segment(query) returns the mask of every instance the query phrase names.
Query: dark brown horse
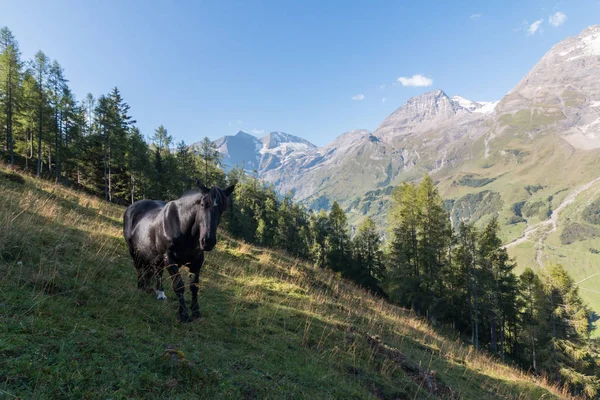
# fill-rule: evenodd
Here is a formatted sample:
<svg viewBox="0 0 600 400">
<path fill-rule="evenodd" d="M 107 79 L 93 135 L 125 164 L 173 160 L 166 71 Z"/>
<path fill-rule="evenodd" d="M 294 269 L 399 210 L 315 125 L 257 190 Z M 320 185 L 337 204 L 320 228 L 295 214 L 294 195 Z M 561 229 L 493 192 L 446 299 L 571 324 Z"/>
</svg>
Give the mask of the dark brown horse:
<svg viewBox="0 0 600 400">
<path fill-rule="evenodd" d="M 212 250 L 217 242 L 217 228 L 222 214 L 226 209 L 227 201 L 234 189 L 234 184 L 224 189 L 214 186 L 209 189 L 197 181 L 198 188 L 184 193 L 179 199 L 168 202 L 153 200 L 140 200 L 129 206 L 124 215 L 124 236 L 138 274 L 138 288 L 146 290 L 152 278 L 157 277 L 157 299 L 162 300 L 166 299 L 162 282 L 163 269 L 167 269 L 173 281 L 173 287 L 179 302 L 179 316 L 182 321 L 187 322 L 200 316 L 197 296 L 199 285 L 199 273 L 204 261 L 204 252 Z M 191 285 L 192 300 L 191 305 L 191 318 L 185 303 L 183 283 L 178 269 L 186 264 L 193 275 Z"/>
</svg>

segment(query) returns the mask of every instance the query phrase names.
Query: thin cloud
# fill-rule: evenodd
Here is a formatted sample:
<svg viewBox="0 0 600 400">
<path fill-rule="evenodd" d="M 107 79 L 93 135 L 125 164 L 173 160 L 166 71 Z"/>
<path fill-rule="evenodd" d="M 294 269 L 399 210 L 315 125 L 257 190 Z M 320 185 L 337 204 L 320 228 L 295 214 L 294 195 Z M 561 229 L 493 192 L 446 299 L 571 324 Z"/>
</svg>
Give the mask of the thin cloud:
<svg viewBox="0 0 600 400">
<path fill-rule="evenodd" d="M 549 17 L 549 24 L 554 27 L 557 27 L 563 24 L 567 18 L 566 14 L 563 13 L 559 11 Z"/>
<path fill-rule="evenodd" d="M 387 98 L 383 97 L 381 101 L 383 102 L 381 103 L 386 103 Z"/>
<path fill-rule="evenodd" d="M 531 24 L 528 28 L 527 30 L 527 34 L 531 36 L 531 35 L 535 35 L 535 33 L 539 31 L 541 32 L 540 27 L 544 20 L 543 19 L 539 19 Z"/>
<path fill-rule="evenodd" d="M 259 135 L 264 133 L 264 130 L 254 129 L 252 129 L 251 132 L 252 134 Z"/>
<path fill-rule="evenodd" d="M 470 17 L 470 19 L 474 20 L 478 19 L 482 17 L 482 14 L 478 13 L 474 14 L 473 13 Z"/>
<path fill-rule="evenodd" d="M 386 84 L 382 84 L 381 86 L 380 84 L 380 89 L 385 89 L 386 88 Z"/>
<path fill-rule="evenodd" d="M 416 74 L 409 78 L 405 77 L 399 77 L 396 82 L 400 82 L 404 87 L 408 86 L 409 87 L 425 87 L 433 85 L 433 80 L 420 74 Z"/>
<path fill-rule="evenodd" d="M 356 101 L 360 101 L 364 100 L 365 97 L 364 94 L 358 94 L 356 95 L 351 97 L 352 100 Z"/>
</svg>

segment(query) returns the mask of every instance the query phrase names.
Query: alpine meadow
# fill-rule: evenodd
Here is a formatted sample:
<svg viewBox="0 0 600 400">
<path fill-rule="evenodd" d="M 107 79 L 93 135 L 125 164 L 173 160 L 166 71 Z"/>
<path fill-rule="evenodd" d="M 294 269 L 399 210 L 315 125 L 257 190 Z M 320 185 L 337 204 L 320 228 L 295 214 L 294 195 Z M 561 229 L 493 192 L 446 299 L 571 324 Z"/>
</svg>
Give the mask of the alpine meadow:
<svg viewBox="0 0 600 400">
<path fill-rule="evenodd" d="M 34 30 L 17 38 L 23 26 L 1 18 L 0 49 L 0 295 L 0 398 L 55 399 L 203 398 L 214 399 L 600 399 L 600 25 L 588 25 L 577 34 L 554 42 L 528 73 L 494 101 L 475 101 L 434 88 L 430 75 L 413 74 L 346 96 L 349 104 L 363 105 L 378 93 L 377 106 L 389 104 L 398 90 L 411 92 L 373 130 L 354 128 L 340 135 L 308 139 L 282 132 L 257 129 L 235 116 L 216 135 L 191 133 L 186 136 L 159 121 L 148 131 L 148 120 L 182 118 L 190 132 L 218 131 L 201 125 L 222 117 L 221 97 L 198 91 L 187 99 L 172 97 L 180 71 L 174 69 L 157 78 L 154 90 L 163 90 L 162 110 L 150 112 L 151 98 L 135 97 L 121 86 L 106 86 L 104 94 L 82 93 L 81 84 L 95 88 L 107 77 L 91 70 L 73 71 L 40 50 L 29 54 Z M 216 74 L 214 79 L 188 76 L 190 83 L 229 92 L 221 76 L 233 77 L 243 63 L 255 97 L 228 100 L 250 114 L 277 113 L 297 100 L 297 113 L 308 111 L 301 95 L 268 100 L 269 81 L 286 92 L 328 83 L 314 72 L 335 68 L 323 54 L 339 54 L 369 47 L 367 38 L 346 44 L 330 28 L 339 48 L 301 47 L 320 30 L 331 5 L 266 4 L 237 6 L 282 14 L 286 21 L 302 21 L 307 30 L 260 35 L 252 23 L 245 33 L 239 24 L 199 41 L 197 53 L 205 57 L 213 41 L 231 64 L 213 64 L 182 54 L 169 66 L 191 64 Z M 101 63 L 132 64 L 148 80 L 140 54 L 149 51 L 162 63 L 154 49 L 121 43 L 132 59 L 100 58 L 103 40 L 92 25 L 82 38 L 57 39 L 60 48 L 84 48 Z M 253 57 L 239 50 L 247 41 L 296 45 L 295 52 L 267 49 L 280 57 L 281 74 L 254 71 Z M 548 16 L 512 29 L 525 46 L 576 19 L 554 7 Z M 239 21 L 232 2 L 201 6 Z M 130 5 L 117 5 L 123 15 L 154 15 L 150 7 L 131 12 Z M 201 26 L 171 23 L 182 39 Z M 470 12 L 469 24 L 481 23 L 486 13 Z M 81 13 L 99 6 L 80 4 L 68 13 Z M 279 79 L 293 72 L 299 83 L 282 84 Z M 311 54 L 294 70 L 282 66 Z M 174 4 L 171 17 L 190 19 Z M 343 110 L 351 124 L 360 112 Z M 272 72 L 270 60 L 261 58 L 259 65 Z M 347 13 L 368 7 L 364 4 L 340 12 Z M 202 118 L 193 114 L 203 101 Z M 84 51 L 76 62 L 90 61 Z M 313 39 L 326 47 L 326 36 Z M 527 57 L 521 48 L 513 57 Z"/>
</svg>

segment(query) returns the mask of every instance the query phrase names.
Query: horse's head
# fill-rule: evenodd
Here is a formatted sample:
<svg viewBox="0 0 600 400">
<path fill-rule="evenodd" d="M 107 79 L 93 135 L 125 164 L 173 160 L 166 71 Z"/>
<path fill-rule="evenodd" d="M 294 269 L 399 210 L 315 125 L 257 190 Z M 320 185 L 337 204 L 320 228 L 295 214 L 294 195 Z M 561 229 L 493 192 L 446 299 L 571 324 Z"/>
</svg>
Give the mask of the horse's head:
<svg viewBox="0 0 600 400">
<path fill-rule="evenodd" d="M 220 221 L 221 216 L 227 207 L 228 199 L 234 189 L 235 185 L 231 185 L 224 189 L 214 186 L 209 189 L 202 184 L 199 180 L 196 181 L 202 195 L 199 201 L 199 206 L 197 220 L 200 226 L 200 249 L 204 251 L 209 251 L 213 249 L 217 241 L 217 227 Z"/>
</svg>

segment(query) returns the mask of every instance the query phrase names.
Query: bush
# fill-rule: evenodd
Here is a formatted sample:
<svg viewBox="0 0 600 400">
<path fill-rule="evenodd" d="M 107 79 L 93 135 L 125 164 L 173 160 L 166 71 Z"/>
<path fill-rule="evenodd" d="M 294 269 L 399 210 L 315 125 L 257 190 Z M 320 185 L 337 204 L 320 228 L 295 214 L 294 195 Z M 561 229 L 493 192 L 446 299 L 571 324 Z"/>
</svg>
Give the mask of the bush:
<svg viewBox="0 0 600 400">
<path fill-rule="evenodd" d="M 509 225 L 518 224 L 516 223 L 526 222 L 526 220 L 520 216 L 516 215 L 514 215 L 509 218 L 508 223 Z"/>
<path fill-rule="evenodd" d="M 474 175 L 465 175 L 458 180 L 453 182 L 454 186 L 462 185 L 460 186 L 477 187 L 481 187 L 493 182 L 496 178 L 478 178 Z"/>
<path fill-rule="evenodd" d="M 521 202 L 514 203 L 512 206 L 512 210 L 515 215 L 519 217 L 522 217 L 522 209 L 526 202 L 525 201 L 521 201 Z"/>
<path fill-rule="evenodd" d="M 598 198 L 584 209 L 582 216 L 585 221 L 596 225 L 600 224 L 600 198 Z"/>
<path fill-rule="evenodd" d="M 567 245 L 575 242 L 593 238 L 600 236 L 600 230 L 594 227 L 579 223 L 572 223 L 566 227 L 563 231 L 560 236 L 561 243 L 564 245 Z"/>
<path fill-rule="evenodd" d="M 524 187 L 525 189 L 530 195 L 537 192 L 537 191 L 542 189 L 544 187 L 538 184 L 536 185 L 527 185 Z"/>
<path fill-rule="evenodd" d="M 537 201 L 537 202 L 525 204 L 522 208 L 522 214 L 526 217 L 528 218 L 540 213 L 540 208 L 545 206 L 545 203 L 541 201 Z M 544 219 L 546 218 L 542 218 L 540 219 Z"/>
</svg>

